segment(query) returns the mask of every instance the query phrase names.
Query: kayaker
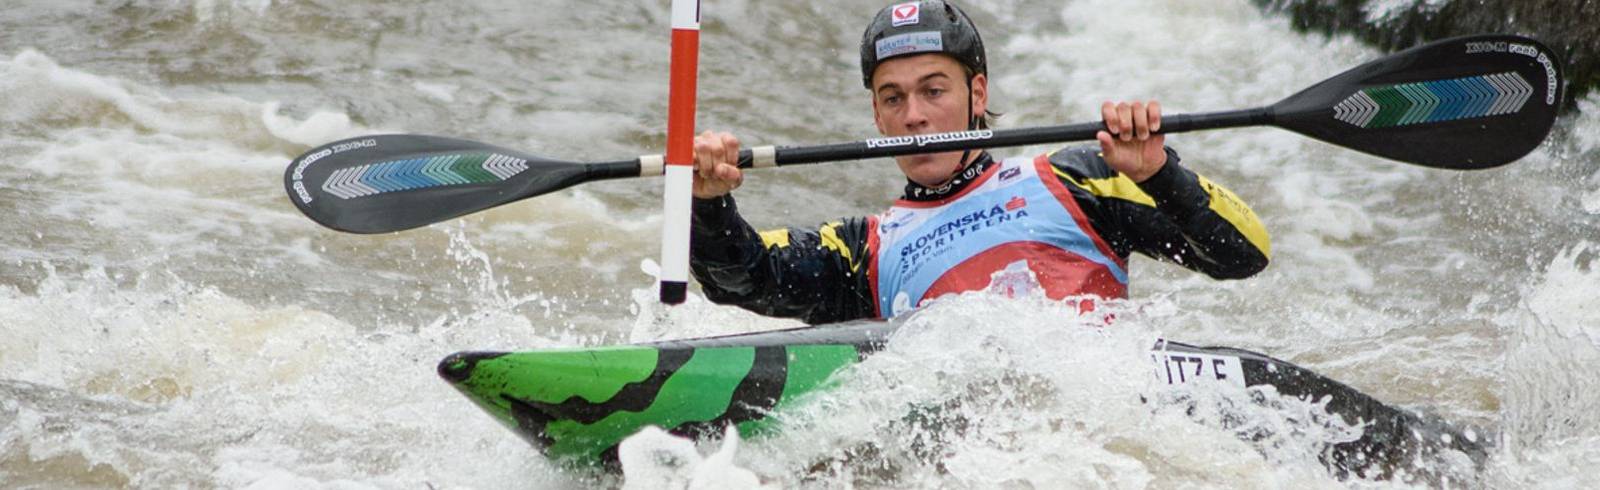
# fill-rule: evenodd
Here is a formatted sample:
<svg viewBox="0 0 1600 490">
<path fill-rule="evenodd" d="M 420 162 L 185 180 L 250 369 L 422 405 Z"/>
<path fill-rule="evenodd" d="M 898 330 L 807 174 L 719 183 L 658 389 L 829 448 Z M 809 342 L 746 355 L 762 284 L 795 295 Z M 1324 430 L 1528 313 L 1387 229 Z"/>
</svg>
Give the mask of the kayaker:
<svg viewBox="0 0 1600 490">
<path fill-rule="evenodd" d="M 897 316 L 943 294 L 992 288 L 1040 288 L 1051 299 L 1091 295 L 1106 298 L 1127 297 L 1127 259 L 1134 251 L 1224 280 L 1249 277 L 1266 267 L 1270 254 L 1268 234 L 1251 209 L 1230 191 L 1181 166 L 1178 154 L 1163 144 L 1160 104 L 1152 102 L 1104 102 L 1100 114 L 1110 130 L 1098 133 L 1098 146 L 1071 147 L 1041 155 L 995 160 L 986 150 L 896 157 L 898 166 L 908 179 L 903 196 L 878 215 L 843 219 L 813 228 L 789 228 L 757 233 L 739 214 L 731 193 L 743 180 L 736 163 L 740 142 L 730 133 L 708 131 L 696 137 L 691 269 L 708 299 L 763 314 L 819 323 Z M 991 121 L 986 53 L 977 29 L 962 9 L 940 0 L 893 4 L 876 13 L 861 42 L 861 69 L 879 132 L 888 137 L 987 129 Z"/>
</svg>

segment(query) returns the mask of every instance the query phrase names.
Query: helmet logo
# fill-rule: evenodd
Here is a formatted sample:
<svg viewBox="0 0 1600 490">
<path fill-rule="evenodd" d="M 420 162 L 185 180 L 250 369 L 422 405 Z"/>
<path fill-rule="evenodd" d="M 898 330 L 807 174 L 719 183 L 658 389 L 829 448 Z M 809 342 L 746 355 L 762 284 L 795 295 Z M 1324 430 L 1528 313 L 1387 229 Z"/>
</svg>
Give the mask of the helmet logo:
<svg viewBox="0 0 1600 490">
<path fill-rule="evenodd" d="M 888 37 L 878 40 L 875 44 L 875 50 L 878 60 L 910 53 L 929 52 L 944 52 L 944 45 L 940 32 L 912 32 Z"/>
<path fill-rule="evenodd" d="M 915 24 L 919 23 L 919 14 L 920 12 L 919 3 L 906 3 L 894 6 L 891 10 L 892 16 L 892 26 L 896 27 Z"/>
</svg>

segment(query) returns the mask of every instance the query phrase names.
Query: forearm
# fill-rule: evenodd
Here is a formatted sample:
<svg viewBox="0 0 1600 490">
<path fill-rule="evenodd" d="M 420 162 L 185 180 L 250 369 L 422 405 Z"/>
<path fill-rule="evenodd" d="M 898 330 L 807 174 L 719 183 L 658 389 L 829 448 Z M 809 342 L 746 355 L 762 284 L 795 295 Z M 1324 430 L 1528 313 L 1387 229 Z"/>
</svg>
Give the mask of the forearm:
<svg viewBox="0 0 1600 490">
<path fill-rule="evenodd" d="M 757 264 L 765 260 L 765 248 L 758 234 L 738 213 L 736 204 L 730 195 L 711 199 L 694 199 L 691 232 L 691 270 L 707 297 L 715 302 L 742 305 L 758 291 L 764 289 Z"/>
<path fill-rule="evenodd" d="M 715 303 L 735 305 L 762 315 L 795 318 L 813 324 L 862 318 L 871 315 L 870 293 L 861 292 L 866 285 L 860 274 L 849 274 L 852 261 L 865 246 L 863 232 L 846 233 L 850 244 L 840 240 L 836 224 L 825 225 L 820 231 L 787 229 L 758 233 L 738 215 L 736 205 L 731 198 L 695 201 L 692 234 L 691 270 L 708 298 Z"/>
<path fill-rule="evenodd" d="M 1172 153 L 1172 161 L 1153 176 L 1137 185 L 1154 200 L 1155 208 L 1174 224 L 1183 244 L 1175 244 L 1171 237 L 1149 236 L 1135 244 L 1141 252 L 1178 263 L 1217 278 L 1243 278 L 1257 273 L 1266 266 L 1270 258 L 1270 240 L 1265 229 L 1253 211 L 1232 192 L 1183 167 Z"/>
</svg>

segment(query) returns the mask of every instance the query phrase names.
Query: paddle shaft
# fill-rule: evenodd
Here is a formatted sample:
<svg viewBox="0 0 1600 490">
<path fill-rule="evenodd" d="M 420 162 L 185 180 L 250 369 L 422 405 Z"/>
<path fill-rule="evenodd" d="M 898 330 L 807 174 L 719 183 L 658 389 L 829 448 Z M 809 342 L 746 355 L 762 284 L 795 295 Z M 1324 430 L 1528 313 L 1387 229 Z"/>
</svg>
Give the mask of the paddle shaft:
<svg viewBox="0 0 1600 490">
<path fill-rule="evenodd" d="M 739 168 L 762 168 L 918 154 L 1093 140 L 1098 132 L 1107 129 L 1103 121 L 1063 125 L 1010 129 L 929 134 L 912 137 L 879 138 L 845 143 L 788 147 L 761 147 L 741 150 L 738 162 Z M 1159 134 L 1170 134 L 1201 130 L 1270 125 L 1276 124 L 1270 108 L 1263 107 L 1252 109 L 1162 116 Z M 645 156 L 634 160 L 588 164 L 588 180 L 660 175 L 659 156 Z"/>
<path fill-rule="evenodd" d="M 896 156 L 903 155 L 1020 146 L 1036 144 L 1094 140 L 1098 132 L 1107 129 L 1103 122 L 990 131 L 992 136 L 963 138 L 959 136 L 982 132 L 962 132 L 928 135 L 918 138 L 882 138 L 857 142 L 804 147 L 776 148 L 772 166 L 815 163 L 831 161 Z M 1180 114 L 1163 117 L 1160 133 L 1167 134 L 1198 130 L 1270 124 L 1271 118 L 1267 108 L 1245 110 L 1192 114 Z M 750 151 L 741 151 L 740 168 L 757 167 Z M 906 142 L 901 144 L 887 144 L 883 142 Z"/>
</svg>

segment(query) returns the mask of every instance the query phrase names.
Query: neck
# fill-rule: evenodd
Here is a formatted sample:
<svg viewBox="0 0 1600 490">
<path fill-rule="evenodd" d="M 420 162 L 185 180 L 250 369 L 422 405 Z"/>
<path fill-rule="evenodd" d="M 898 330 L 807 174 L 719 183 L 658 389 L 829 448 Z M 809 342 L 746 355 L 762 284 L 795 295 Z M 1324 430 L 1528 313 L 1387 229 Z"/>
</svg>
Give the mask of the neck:
<svg viewBox="0 0 1600 490">
<path fill-rule="evenodd" d="M 903 199 L 917 201 L 937 200 L 958 193 L 995 163 L 986 151 L 976 151 L 968 161 L 947 180 L 943 183 L 935 186 L 927 186 L 908 179 Z"/>
</svg>

